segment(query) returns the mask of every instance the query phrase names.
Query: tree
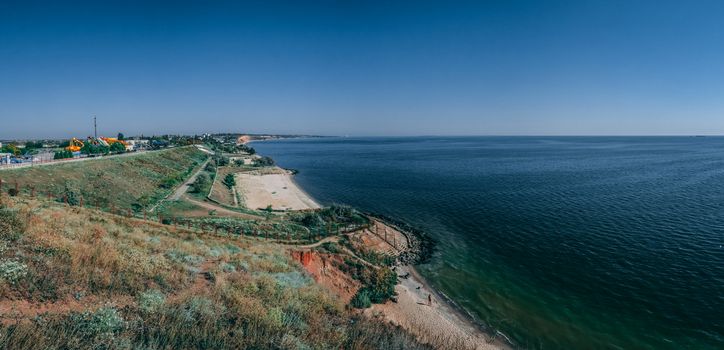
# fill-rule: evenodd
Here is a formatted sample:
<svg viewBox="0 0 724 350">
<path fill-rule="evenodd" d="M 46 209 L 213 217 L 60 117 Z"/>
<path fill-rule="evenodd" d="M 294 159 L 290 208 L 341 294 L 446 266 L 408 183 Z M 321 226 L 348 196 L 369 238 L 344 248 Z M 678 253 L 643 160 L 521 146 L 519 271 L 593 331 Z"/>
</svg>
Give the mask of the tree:
<svg viewBox="0 0 724 350">
<path fill-rule="evenodd" d="M 259 166 L 272 166 L 275 164 L 273 159 L 269 157 L 265 156 L 256 160 L 256 165 Z"/>
<path fill-rule="evenodd" d="M 214 157 L 217 166 L 227 166 L 229 163 L 229 158 L 224 156 L 218 155 Z"/>
<path fill-rule="evenodd" d="M 117 138 L 119 140 L 125 140 L 125 137 L 123 133 L 118 133 Z"/>
<path fill-rule="evenodd" d="M 21 153 L 19 148 L 14 144 L 7 144 L 2 147 L 2 152 L 7 153 L 11 153 L 16 156 L 20 154 Z"/>
<path fill-rule="evenodd" d="M 126 150 L 125 146 L 121 143 L 119 142 L 115 142 L 110 145 L 110 152 L 115 153 L 122 153 L 126 151 Z"/>
<path fill-rule="evenodd" d="M 62 159 L 73 158 L 73 153 L 67 150 L 60 150 L 62 151 L 55 152 L 54 157 L 55 160 Z"/>
<path fill-rule="evenodd" d="M 109 151 L 109 147 L 102 145 L 95 145 L 90 142 L 86 142 L 81 150 L 81 153 L 86 154 L 92 155 L 103 154 L 107 154 Z"/>
<path fill-rule="evenodd" d="M 227 174 L 224 178 L 223 183 L 230 189 L 236 185 L 234 174 Z"/>
<path fill-rule="evenodd" d="M 208 175 L 202 173 L 197 177 L 195 181 L 192 185 L 192 188 L 193 192 L 198 193 L 203 193 L 210 182 L 210 179 Z"/>
</svg>

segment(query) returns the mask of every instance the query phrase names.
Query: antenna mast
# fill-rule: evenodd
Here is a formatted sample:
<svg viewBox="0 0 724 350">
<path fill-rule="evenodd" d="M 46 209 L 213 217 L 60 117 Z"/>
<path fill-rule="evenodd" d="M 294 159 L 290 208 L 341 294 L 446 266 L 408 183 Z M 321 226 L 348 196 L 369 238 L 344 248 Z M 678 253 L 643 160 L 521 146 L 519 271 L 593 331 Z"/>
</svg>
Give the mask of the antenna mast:
<svg viewBox="0 0 724 350">
<path fill-rule="evenodd" d="M 93 116 L 94 124 L 94 137 L 95 139 L 99 138 L 97 136 L 97 124 L 96 115 Z"/>
</svg>

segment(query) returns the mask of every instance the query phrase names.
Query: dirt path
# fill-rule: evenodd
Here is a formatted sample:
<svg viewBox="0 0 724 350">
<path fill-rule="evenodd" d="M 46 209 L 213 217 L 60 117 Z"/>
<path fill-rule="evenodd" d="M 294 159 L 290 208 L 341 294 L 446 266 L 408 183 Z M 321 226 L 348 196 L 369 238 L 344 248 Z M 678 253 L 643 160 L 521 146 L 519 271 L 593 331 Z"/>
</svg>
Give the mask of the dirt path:
<svg viewBox="0 0 724 350">
<path fill-rule="evenodd" d="M 134 299 L 130 296 L 125 295 L 121 296 L 115 296 L 111 298 L 102 298 L 94 295 L 79 299 L 69 296 L 64 299 L 51 302 L 40 303 L 30 302 L 26 300 L 4 300 L 0 301 L 0 324 L 5 325 L 15 324 L 19 322 L 27 322 L 40 315 L 46 314 L 64 314 L 72 312 L 80 312 L 88 310 L 95 310 L 104 306 L 114 306 L 120 308 L 134 303 Z"/>
<path fill-rule="evenodd" d="M 178 200 L 187 192 L 189 187 L 193 184 L 209 162 L 211 159 L 207 159 L 198 169 L 198 170 L 181 185 L 176 189 L 172 195 L 167 198 L 173 201 Z"/>
<path fill-rule="evenodd" d="M 209 210 L 214 210 L 218 213 L 222 213 L 227 215 L 241 218 L 257 220 L 264 219 L 264 217 L 250 214 L 241 213 L 236 211 L 230 210 L 215 204 L 194 199 L 188 196 L 183 196 L 183 199 L 188 202 Z"/>
</svg>

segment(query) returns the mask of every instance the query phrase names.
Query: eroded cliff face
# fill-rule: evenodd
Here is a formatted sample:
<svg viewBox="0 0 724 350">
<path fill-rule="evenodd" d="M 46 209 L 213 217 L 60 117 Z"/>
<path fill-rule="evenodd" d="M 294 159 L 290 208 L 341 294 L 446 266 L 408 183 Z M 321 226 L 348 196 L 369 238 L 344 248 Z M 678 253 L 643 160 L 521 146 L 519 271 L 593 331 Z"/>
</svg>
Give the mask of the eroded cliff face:
<svg viewBox="0 0 724 350">
<path fill-rule="evenodd" d="M 344 263 L 342 258 L 338 255 L 322 253 L 308 250 L 306 251 L 292 251 L 291 255 L 294 260 L 299 262 L 315 281 L 340 297 L 346 303 L 348 303 L 360 287 L 360 282 L 343 272 L 339 267 Z"/>
</svg>

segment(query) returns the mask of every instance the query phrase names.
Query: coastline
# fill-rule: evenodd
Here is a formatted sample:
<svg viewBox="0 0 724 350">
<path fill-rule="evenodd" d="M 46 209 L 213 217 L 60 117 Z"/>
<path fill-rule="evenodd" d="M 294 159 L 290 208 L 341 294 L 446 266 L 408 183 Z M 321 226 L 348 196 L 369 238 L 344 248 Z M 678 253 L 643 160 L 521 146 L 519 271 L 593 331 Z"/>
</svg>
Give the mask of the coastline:
<svg viewBox="0 0 724 350">
<path fill-rule="evenodd" d="M 422 342 L 437 348 L 489 350 L 506 350 L 514 348 L 495 336 L 488 333 L 466 313 L 452 303 L 437 290 L 431 287 L 413 266 L 406 265 L 397 267 L 397 273 L 410 276 L 406 278 L 401 278 L 395 289 L 397 293 L 396 302 L 389 301 L 384 304 L 376 304 L 362 312 L 369 317 L 380 319 L 405 329 L 415 336 Z"/>
<path fill-rule="evenodd" d="M 408 267 L 412 277 L 419 283 L 426 287 L 440 302 L 444 307 L 448 308 L 450 313 L 454 314 L 464 326 L 469 327 L 475 331 L 485 335 L 486 343 L 491 344 L 496 349 L 513 349 L 514 345 L 510 339 L 502 333 L 497 331 L 491 334 L 491 330 L 474 318 L 475 317 L 462 307 L 457 304 L 450 298 L 442 292 L 432 287 L 429 283 L 414 266 L 410 265 Z"/>
<path fill-rule="evenodd" d="M 398 303 L 389 303 L 381 305 L 374 305 L 372 309 L 377 309 L 383 312 L 387 311 L 387 319 L 391 322 L 402 326 L 423 340 L 427 337 L 430 343 L 439 343 L 439 346 L 448 345 L 452 342 L 460 348 L 483 349 L 513 349 L 514 345 L 510 339 L 502 333 L 492 330 L 478 320 L 470 313 L 428 282 L 417 269 L 416 265 L 423 263 L 429 259 L 434 249 L 432 239 L 403 222 L 376 214 L 371 216 L 406 237 L 408 243 L 409 251 L 399 257 L 396 269 L 398 276 L 409 276 L 405 278 L 400 278 L 396 290 L 398 294 Z M 430 308 L 430 312 L 421 311 L 419 306 Z M 410 320 L 418 317 L 418 324 Z M 432 305 L 424 306 L 430 299 Z M 448 339 L 452 334 L 457 335 L 452 339 Z M 431 296 L 426 301 L 426 295 Z M 406 300 L 408 305 L 402 305 Z"/>
<path fill-rule="evenodd" d="M 397 301 L 377 304 L 361 312 L 371 318 L 383 317 L 385 321 L 402 327 L 422 341 L 436 348 L 446 348 L 452 345 L 459 349 L 502 350 L 513 349 L 513 344 L 503 333 L 495 332 L 481 323 L 471 314 L 429 283 L 414 266 L 424 262 L 431 257 L 435 242 L 429 237 L 405 223 L 382 215 L 374 214 L 369 216 L 398 232 L 407 239 L 408 248 L 398 257 L 398 265 L 394 267 L 398 275 L 407 275 L 407 278 L 398 278 L 398 283 L 395 287 L 397 294 Z M 317 208 L 322 208 L 320 202 L 313 198 L 294 178 L 295 173 L 279 167 L 284 172 L 283 176 L 288 180 L 291 191 L 300 195 L 315 204 Z M 314 205 L 300 210 L 315 209 Z M 254 140 L 247 143 L 263 141 L 268 140 Z M 430 305 L 424 304 L 431 299 Z"/>
</svg>

